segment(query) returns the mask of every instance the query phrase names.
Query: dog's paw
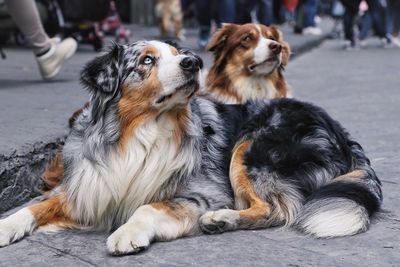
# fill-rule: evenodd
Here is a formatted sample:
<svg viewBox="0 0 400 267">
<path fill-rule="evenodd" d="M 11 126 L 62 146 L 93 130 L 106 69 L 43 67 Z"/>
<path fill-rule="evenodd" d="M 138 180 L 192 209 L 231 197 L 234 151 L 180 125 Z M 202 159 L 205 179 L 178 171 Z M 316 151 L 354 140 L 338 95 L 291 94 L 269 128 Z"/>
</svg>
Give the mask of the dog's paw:
<svg viewBox="0 0 400 267">
<path fill-rule="evenodd" d="M 107 242 L 107 247 L 108 251 L 111 255 L 118 256 L 130 254 L 135 254 L 140 252 L 146 249 L 150 245 L 150 240 L 148 236 L 145 231 L 141 231 L 139 227 L 132 223 L 126 223 L 119 228 L 112 234 L 108 237 Z"/>
<path fill-rule="evenodd" d="M 230 231 L 236 229 L 238 224 L 239 218 L 239 212 L 235 210 L 225 209 L 214 211 L 210 211 L 201 216 L 199 220 L 200 226 L 203 232 L 210 234 L 221 233 L 226 231 Z"/>
<path fill-rule="evenodd" d="M 34 220 L 32 214 L 26 209 L 22 209 L 16 213 L 4 219 L 0 220 L 0 247 L 8 246 L 12 243 L 21 239 L 34 228 L 32 226 Z"/>
</svg>

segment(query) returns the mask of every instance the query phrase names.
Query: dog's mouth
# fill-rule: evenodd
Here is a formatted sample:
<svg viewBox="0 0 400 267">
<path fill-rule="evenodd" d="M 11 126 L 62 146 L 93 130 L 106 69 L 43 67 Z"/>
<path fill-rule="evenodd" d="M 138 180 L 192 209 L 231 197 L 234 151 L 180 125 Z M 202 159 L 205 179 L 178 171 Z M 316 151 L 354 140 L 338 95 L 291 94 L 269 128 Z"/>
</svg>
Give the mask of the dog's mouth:
<svg viewBox="0 0 400 267">
<path fill-rule="evenodd" d="M 182 85 L 176 88 L 174 92 L 170 93 L 171 94 L 164 95 L 158 98 L 154 103 L 158 105 L 168 101 L 170 99 L 176 94 L 180 92 L 183 92 L 183 95 L 188 99 L 190 99 L 195 93 L 199 88 L 198 80 L 193 78 L 188 80 Z"/>
<path fill-rule="evenodd" d="M 265 60 L 259 63 L 253 64 L 248 66 L 248 70 L 251 72 L 253 72 L 256 68 L 264 65 L 267 64 L 277 63 L 279 61 L 279 57 L 277 56 L 273 56 L 269 57 Z"/>
</svg>

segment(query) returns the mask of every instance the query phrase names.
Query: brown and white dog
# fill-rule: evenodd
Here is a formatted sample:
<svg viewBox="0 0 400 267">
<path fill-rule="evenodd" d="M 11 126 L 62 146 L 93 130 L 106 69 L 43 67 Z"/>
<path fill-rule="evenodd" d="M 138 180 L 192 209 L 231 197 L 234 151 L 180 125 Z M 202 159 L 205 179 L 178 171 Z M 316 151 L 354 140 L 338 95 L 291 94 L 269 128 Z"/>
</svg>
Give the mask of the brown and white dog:
<svg viewBox="0 0 400 267">
<path fill-rule="evenodd" d="M 174 29 L 175 37 L 180 40 L 184 40 L 183 27 L 183 17 L 180 0 L 158 0 L 156 7 L 156 13 L 160 20 L 160 33 L 162 38 L 168 38 L 168 33 Z"/>
<path fill-rule="evenodd" d="M 269 27 L 259 24 L 246 24 L 242 25 L 230 24 L 225 24 L 222 28 L 214 34 L 209 44 L 207 49 L 214 53 L 214 62 L 208 74 L 206 82 L 206 90 L 211 93 L 214 98 L 224 103 L 234 104 L 247 102 L 248 100 L 265 99 L 271 99 L 289 96 L 288 87 L 282 74 L 283 68 L 287 65 L 290 55 L 290 49 L 288 44 L 283 40 L 282 33 L 274 26 Z"/>
</svg>

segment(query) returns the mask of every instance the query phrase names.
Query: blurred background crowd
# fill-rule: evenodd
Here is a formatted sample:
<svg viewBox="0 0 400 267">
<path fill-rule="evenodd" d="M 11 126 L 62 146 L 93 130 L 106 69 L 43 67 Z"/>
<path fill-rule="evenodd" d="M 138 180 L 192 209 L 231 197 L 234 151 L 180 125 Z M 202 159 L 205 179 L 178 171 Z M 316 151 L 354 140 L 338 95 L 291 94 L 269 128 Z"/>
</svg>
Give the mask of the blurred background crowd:
<svg viewBox="0 0 400 267">
<path fill-rule="evenodd" d="M 104 35 L 111 35 L 118 42 L 128 42 L 134 39 L 134 35 L 122 23 L 135 23 L 160 26 L 161 36 L 165 38 L 171 37 L 180 40 L 185 39 L 183 27 L 198 27 L 198 45 L 201 50 L 205 48 L 212 34 L 224 23 L 243 23 L 256 22 L 268 25 L 289 24 L 295 34 L 314 35 L 323 34 L 318 24 L 322 17 L 330 16 L 339 27 L 331 33 L 344 38 L 343 48 L 350 49 L 364 46 L 368 37 L 374 35 L 379 37 L 383 47 L 390 45 L 400 46 L 399 32 L 400 28 L 400 0 L 113 0 L 0 0 L 0 47 L 5 44 L 30 45 L 35 53 L 43 78 L 51 78 L 58 73 L 53 71 L 75 52 L 78 43 L 90 43 L 96 51 L 103 47 Z M 170 30 L 175 35 L 169 35 Z"/>
</svg>

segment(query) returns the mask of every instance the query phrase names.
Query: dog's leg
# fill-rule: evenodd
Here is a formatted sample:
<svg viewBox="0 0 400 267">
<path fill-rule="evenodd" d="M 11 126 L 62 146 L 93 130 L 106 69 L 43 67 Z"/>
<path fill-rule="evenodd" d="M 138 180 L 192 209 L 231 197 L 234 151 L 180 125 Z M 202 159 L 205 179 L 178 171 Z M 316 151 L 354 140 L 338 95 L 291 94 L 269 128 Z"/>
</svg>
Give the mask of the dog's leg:
<svg viewBox="0 0 400 267">
<path fill-rule="evenodd" d="M 170 23 L 171 19 L 171 15 L 170 11 L 167 11 L 161 16 L 160 21 L 160 29 L 161 37 L 163 38 L 167 38 L 168 36 L 169 31 L 171 26 Z"/>
<path fill-rule="evenodd" d="M 175 31 L 175 37 L 181 41 L 185 40 L 185 38 L 183 32 L 183 17 L 181 8 L 180 3 L 179 1 L 176 1 L 173 8 L 173 13 L 172 17 L 174 25 Z"/>
<path fill-rule="evenodd" d="M 0 221 L 0 247 L 6 246 L 21 239 L 26 235 L 30 234 L 39 227 L 43 226 L 52 225 L 63 228 L 74 228 L 78 226 L 69 216 L 69 210 L 64 195 L 58 195 L 50 198 L 44 201 L 22 209 Z"/>
<path fill-rule="evenodd" d="M 137 253 L 148 247 L 153 240 L 162 241 L 172 240 L 182 236 L 195 234 L 200 232 L 198 225 L 198 218 L 202 212 L 200 207 L 185 200 L 176 199 L 171 201 L 161 202 L 145 205 L 138 208 L 129 220 L 115 231 L 107 240 L 107 247 L 110 254 L 115 255 L 120 255 Z"/>
<path fill-rule="evenodd" d="M 200 226 L 205 233 L 214 233 L 228 231 L 238 229 L 254 229 L 266 227 L 268 217 L 271 212 L 271 206 L 267 203 L 256 193 L 250 180 L 243 159 L 251 144 L 251 141 L 247 140 L 239 144 L 235 147 L 230 166 L 230 178 L 235 197 L 235 204 L 236 208 L 241 210 L 221 209 L 221 210 L 206 212 L 200 219 Z"/>
</svg>

